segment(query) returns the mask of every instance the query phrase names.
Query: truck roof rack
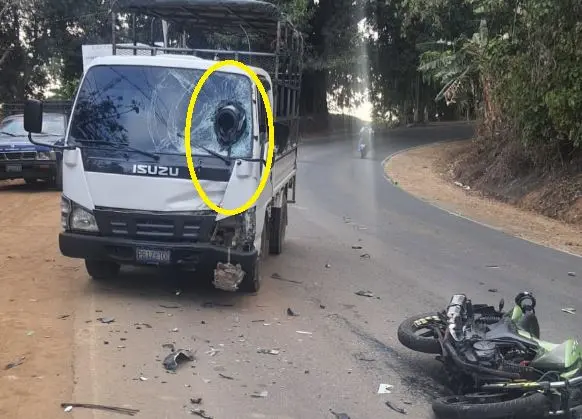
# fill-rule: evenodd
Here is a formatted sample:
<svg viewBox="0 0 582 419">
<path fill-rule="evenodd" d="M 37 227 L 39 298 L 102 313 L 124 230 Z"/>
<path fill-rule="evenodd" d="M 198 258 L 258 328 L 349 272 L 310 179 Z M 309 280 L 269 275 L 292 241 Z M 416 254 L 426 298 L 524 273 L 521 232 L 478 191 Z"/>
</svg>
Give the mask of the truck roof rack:
<svg viewBox="0 0 582 419">
<path fill-rule="evenodd" d="M 259 67 L 268 72 L 272 80 L 273 89 L 275 117 L 278 122 L 294 125 L 298 125 L 299 111 L 299 96 L 303 64 L 304 43 L 302 34 L 298 31 L 276 5 L 265 1 L 251 0 L 116 0 L 113 12 L 128 13 L 133 14 L 133 39 L 130 44 L 122 45 L 116 43 L 115 28 L 113 26 L 112 43 L 113 55 L 155 55 L 167 53 L 193 55 L 204 59 L 215 60 L 233 59 L 255 67 Z M 170 42 L 166 39 L 162 47 L 151 38 L 146 47 L 142 41 L 137 40 L 135 27 L 136 15 L 150 16 L 174 27 L 176 38 Z M 226 39 L 236 39 L 243 48 L 234 49 L 226 48 L 216 49 L 206 48 L 197 48 L 190 43 L 189 35 L 194 33 L 198 36 L 208 36 L 226 35 Z"/>
<path fill-rule="evenodd" d="M 276 33 L 278 22 L 286 20 L 276 5 L 264 1 L 250 0 L 118 0 L 117 7 L 129 13 L 145 14 L 177 23 L 186 23 L 204 31 L 233 32 L 239 32 L 241 25 L 247 26 L 254 32 L 261 32 L 265 34 Z"/>
</svg>

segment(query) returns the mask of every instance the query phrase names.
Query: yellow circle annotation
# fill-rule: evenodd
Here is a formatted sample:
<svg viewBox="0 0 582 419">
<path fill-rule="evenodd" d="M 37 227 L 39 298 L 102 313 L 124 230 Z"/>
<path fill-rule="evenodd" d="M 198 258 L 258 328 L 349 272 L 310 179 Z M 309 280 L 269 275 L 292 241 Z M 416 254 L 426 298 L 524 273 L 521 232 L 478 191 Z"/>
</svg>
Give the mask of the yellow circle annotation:
<svg viewBox="0 0 582 419">
<path fill-rule="evenodd" d="M 264 87 L 257 75 L 253 70 L 243 63 L 235 60 L 224 60 L 214 64 L 205 71 L 197 83 L 191 96 L 187 110 L 184 137 L 187 163 L 191 179 L 197 192 L 205 204 L 217 213 L 227 216 L 231 216 L 239 214 L 247 210 L 257 201 L 265 186 L 272 167 L 272 162 L 274 151 L 274 132 L 273 113 L 269 99 Z M 257 188 L 254 193 L 247 202 L 237 208 L 231 209 L 222 208 L 211 201 L 203 189 L 196 175 L 192 157 L 191 142 L 191 131 L 193 112 L 197 98 L 204 84 L 212 73 L 223 67 L 229 65 L 234 66 L 249 75 L 259 91 L 264 104 L 267 115 L 268 131 L 268 146 L 266 164 Z"/>
</svg>

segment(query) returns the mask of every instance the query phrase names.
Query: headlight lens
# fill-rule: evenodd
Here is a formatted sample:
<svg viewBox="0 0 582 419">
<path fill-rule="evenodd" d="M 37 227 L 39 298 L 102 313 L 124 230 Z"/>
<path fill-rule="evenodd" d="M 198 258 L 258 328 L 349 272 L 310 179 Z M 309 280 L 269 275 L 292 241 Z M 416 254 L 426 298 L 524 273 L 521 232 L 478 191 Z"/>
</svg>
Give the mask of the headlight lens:
<svg viewBox="0 0 582 419">
<path fill-rule="evenodd" d="M 98 227 L 95 218 L 93 214 L 87 210 L 79 206 L 74 206 L 72 212 L 70 219 L 71 220 L 70 225 L 72 230 L 75 230 L 89 232 L 98 232 Z"/>
<path fill-rule="evenodd" d="M 54 151 L 43 151 L 41 152 L 37 152 L 36 155 L 36 159 L 39 160 L 53 160 L 55 159 L 55 155 Z"/>
<path fill-rule="evenodd" d="M 69 223 L 71 211 L 71 202 L 66 196 L 62 196 L 61 199 L 61 222 L 62 228 L 66 231 L 70 229 L 70 225 Z"/>
</svg>

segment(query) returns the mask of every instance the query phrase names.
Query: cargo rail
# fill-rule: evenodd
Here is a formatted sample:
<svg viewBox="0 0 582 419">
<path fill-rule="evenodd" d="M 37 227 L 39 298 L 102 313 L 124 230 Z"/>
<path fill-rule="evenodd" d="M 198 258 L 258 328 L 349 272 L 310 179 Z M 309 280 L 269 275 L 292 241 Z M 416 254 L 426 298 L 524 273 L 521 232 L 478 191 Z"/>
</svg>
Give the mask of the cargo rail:
<svg viewBox="0 0 582 419">
<path fill-rule="evenodd" d="M 153 56 L 167 54 L 184 54 L 217 61 L 231 59 L 242 62 L 247 65 L 261 68 L 269 73 L 273 86 L 265 86 L 273 90 L 273 112 L 276 123 L 287 125 L 291 134 L 290 138 L 299 138 L 299 112 L 303 65 L 304 45 L 303 35 L 297 30 L 276 5 L 264 1 L 246 0 L 118 0 L 115 4 L 112 14 L 129 14 L 132 25 L 130 42 L 121 46 L 119 41 L 121 34 L 117 35 L 115 25 L 112 29 L 112 47 L 113 55 L 128 55 Z M 164 36 L 163 46 L 153 38 L 145 41 L 136 37 L 136 19 L 139 15 L 149 17 L 151 26 L 155 23 L 161 24 Z M 197 40 L 220 36 L 240 46 L 246 43 L 247 49 L 214 48 L 200 47 L 193 45 Z M 291 141 L 283 152 L 297 147 L 297 141 Z"/>
</svg>

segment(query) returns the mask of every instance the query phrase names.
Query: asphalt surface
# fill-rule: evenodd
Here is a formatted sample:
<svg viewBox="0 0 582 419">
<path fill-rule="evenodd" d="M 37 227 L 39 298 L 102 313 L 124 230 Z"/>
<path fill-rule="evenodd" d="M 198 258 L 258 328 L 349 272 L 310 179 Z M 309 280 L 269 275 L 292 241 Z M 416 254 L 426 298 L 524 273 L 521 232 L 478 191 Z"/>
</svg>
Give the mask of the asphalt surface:
<svg viewBox="0 0 582 419">
<path fill-rule="evenodd" d="M 399 345 L 395 334 L 399 324 L 408 315 L 444 308 L 453 292 L 468 292 L 474 301 L 496 303 L 504 296 L 508 306 L 517 292 L 528 289 L 536 294 L 543 338 L 557 340 L 580 333 L 578 316 L 561 312 L 561 307 L 582 307 L 579 283 L 582 273 L 582 259 L 528 243 L 429 206 L 387 182 L 380 161 L 400 149 L 435 141 L 470 137 L 472 128 L 463 126 L 403 129 L 379 137 L 372 155 L 360 160 L 354 138 L 323 139 L 301 145 L 297 203 L 291 207 L 284 254 L 269 258 L 264 267 L 264 285 L 258 296 L 223 293 L 197 285 L 195 276 L 177 278 L 146 270 L 129 270 L 117 281 L 106 285 L 91 282 L 81 270 L 78 274 L 87 284 L 76 315 L 76 401 L 136 407 L 141 418 L 163 419 L 192 416 L 191 409 L 202 409 L 213 419 L 265 418 L 294 419 L 335 418 L 331 411 L 348 414 L 351 419 L 398 418 L 402 416 L 385 405 L 386 400 L 405 410 L 410 418 L 432 418 L 429 399 L 443 393 L 439 364 L 430 356 L 418 355 Z M 183 364 L 175 373 L 165 372 L 161 362 L 168 353 L 165 343 L 196 351 L 196 361 Z M 73 411 L 75 419 L 109 417 L 113 414 L 79 409 Z M 380 383 L 393 385 L 391 394 L 377 394 Z M 115 317 L 114 323 L 101 324 L 96 317 Z M 360 290 L 373 292 L 372 298 L 355 295 Z M 258 353 L 258 349 L 275 349 L 277 354 Z M 201 397 L 200 406 L 189 400 Z M 299 316 L 288 316 L 288 307 Z M 579 276 L 567 275 L 576 270 Z"/>
</svg>

